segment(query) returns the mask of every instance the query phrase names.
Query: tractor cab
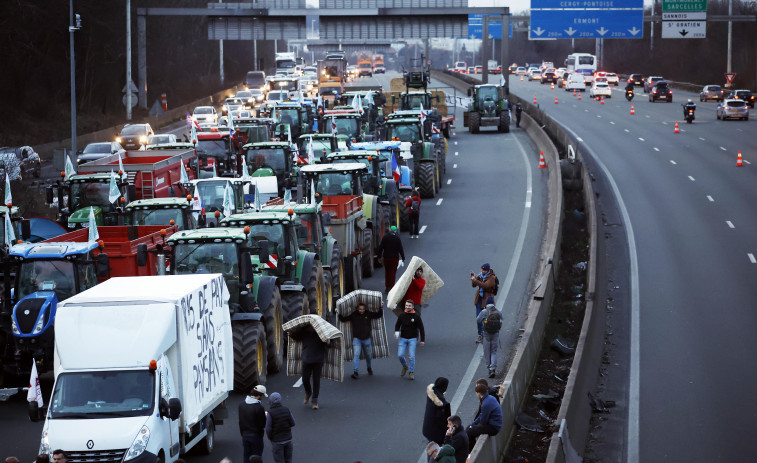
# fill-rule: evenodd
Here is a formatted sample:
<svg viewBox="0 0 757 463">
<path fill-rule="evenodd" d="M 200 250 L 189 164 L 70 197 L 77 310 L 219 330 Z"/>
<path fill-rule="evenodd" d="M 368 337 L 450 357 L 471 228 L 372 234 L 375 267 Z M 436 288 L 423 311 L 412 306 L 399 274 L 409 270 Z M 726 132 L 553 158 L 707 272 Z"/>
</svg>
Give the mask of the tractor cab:
<svg viewBox="0 0 757 463">
<path fill-rule="evenodd" d="M 93 210 L 97 226 L 108 225 L 118 225 L 119 216 L 123 213 L 121 205 L 125 204 L 126 191 L 129 185 L 116 175 L 116 185 L 120 193 L 119 198 L 112 202 L 110 188 L 111 175 L 107 173 L 96 173 L 92 174 L 73 175 L 67 180 L 56 185 L 58 192 L 58 201 L 60 209 L 58 215 L 57 220 L 62 227 L 70 229 L 82 228 L 89 223 L 90 208 Z M 53 203 L 53 187 L 48 187 L 46 201 L 49 205 Z M 62 207 L 64 196 L 68 196 L 67 207 Z M 137 195 L 130 193 L 129 198 Z"/>
<path fill-rule="evenodd" d="M 223 215 L 229 215 L 243 212 L 245 207 L 245 194 L 249 189 L 249 183 L 236 179 L 215 177 L 215 178 L 192 180 L 189 186 L 192 192 L 194 212 L 205 211 L 205 218 L 197 216 L 198 224 L 202 227 L 204 221 L 210 226 L 217 226 L 217 220 Z M 220 212 L 217 217 L 215 212 Z"/>
<path fill-rule="evenodd" d="M 133 201 L 126 206 L 125 211 L 125 221 L 127 225 L 174 225 L 180 230 L 189 230 L 197 228 L 196 220 L 192 212 L 192 196 L 189 194 L 187 198 L 156 198 Z"/>
<path fill-rule="evenodd" d="M 325 111 L 322 117 L 322 121 L 319 125 L 320 133 L 331 133 L 335 132 L 339 135 L 346 135 L 350 140 L 357 141 L 363 141 L 363 116 L 350 108 L 348 109 L 338 109 Z M 335 126 L 333 131 L 331 125 Z"/>
<path fill-rule="evenodd" d="M 278 196 L 283 196 L 284 190 L 293 187 L 292 177 L 295 175 L 295 162 L 293 158 L 294 154 L 290 144 L 285 142 L 264 142 L 245 145 L 245 158 L 248 172 L 253 178 L 260 177 L 275 177 L 276 179 Z"/>
<path fill-rule="evenodd" d="M 509 112 L 509 105 L 506 99 L 506 88 L 498 85 L 491 84 L 475 85 L 468 89 L 468 94 L 472 99 L 470 109 L 464 113 L 464 126 L 469 128 L 470 133 L 478 133 L 481 127 L 489 126 L 496 127 L 501 132 L 509 132 L 510 117 Z"/>
<path fill-rule="evenodd" d="M 310 197 L 314 194 L 322 199 L 339 196 L 362 197 L 363 192 L 362 177 L 368 172 L 368 168 L 361 163 L 352 162 L 341 164 L 331 164 L 309 165 L 303 166 L 300 171 L 303 176 L 304 184 L 307 191 L 307 196 Z M 315 192 L 311 191 L 311 186 L 315 186 Z"/>
</svg>

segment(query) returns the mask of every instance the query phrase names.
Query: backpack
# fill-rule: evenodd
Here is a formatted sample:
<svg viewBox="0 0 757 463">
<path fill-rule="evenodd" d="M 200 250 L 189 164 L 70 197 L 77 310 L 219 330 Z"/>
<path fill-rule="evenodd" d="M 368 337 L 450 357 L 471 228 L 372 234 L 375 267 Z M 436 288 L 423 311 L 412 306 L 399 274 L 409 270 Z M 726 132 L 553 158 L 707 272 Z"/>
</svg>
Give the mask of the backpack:
<svg viewBox="0 0 757 463">
<path fill-rule="evenodd" d="M 497 278 L 495 274 L 495 285 L 493 289 L 493 295 L 495 295 L 495 297 L 498 293 L 500 283 L 498 277 Z"/>
<path fill-rule="evenodd" d="M 488 333 L 497 333 L 500 331 L 502 324 L 502 318 L 496 308 L 492 307 L 493 308 L 487 308 L 487 314 L 484 320 L 483 325 L 484 330 Z"/>
<path fill-rule="evenodd" d="M 420 202 L 416 199 L 413 197 L 411 201 L 410 211 L 414 213 L 419 213 Z"/>
</svg>

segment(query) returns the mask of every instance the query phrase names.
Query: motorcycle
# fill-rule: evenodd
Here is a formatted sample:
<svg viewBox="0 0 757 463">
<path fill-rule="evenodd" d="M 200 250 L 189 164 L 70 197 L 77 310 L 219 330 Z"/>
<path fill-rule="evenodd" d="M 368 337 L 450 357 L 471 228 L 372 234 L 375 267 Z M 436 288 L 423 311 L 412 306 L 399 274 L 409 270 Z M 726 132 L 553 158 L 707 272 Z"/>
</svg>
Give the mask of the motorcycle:
<svg viewBox="0 0 757 463">
<path fill-rule="evenodd" d="M 695 109 L 693 108 L 688 108 L 684 105 L 684 119 L 685 119 L 687 123 L 693 123 L 693 122 L 695 118 L 694 112 L 695 114 Z"/>
<path fill-rule="evenodd" d="M 634 91 L 631 89 L 627 89 L 625 92 L 625 96 L 628 102 L 629 100 L 629 102 L 633 99 L 634 95 Z"/>
</svg>

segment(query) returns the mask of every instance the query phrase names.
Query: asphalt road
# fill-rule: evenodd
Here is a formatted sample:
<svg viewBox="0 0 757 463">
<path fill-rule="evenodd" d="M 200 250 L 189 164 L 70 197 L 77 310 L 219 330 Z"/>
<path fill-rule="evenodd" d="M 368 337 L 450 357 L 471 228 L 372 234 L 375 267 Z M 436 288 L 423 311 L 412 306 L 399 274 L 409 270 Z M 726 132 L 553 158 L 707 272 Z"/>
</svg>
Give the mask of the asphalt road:
<svg viewBox="0 0 757 463">
<path fill-rule="evenodd" d="M 405 232 L 402 236 L 407 259 L 414 255 L 422 257 L 445 280 L 445 285 L 423 312 L 427 345 L 418 348 L 415 382 L 399 377 L 400 365 L 396 357 L 374 360 L 374 376 L 366 376 L 363 363 L 359 380 L 346 379 L 344 383 L 322 382 L 318 412 L 302 405 L 303 389 L 296 386 L 299 378 L 277 374 L 268 378 L 267 389 L 282 393 L 284 404 L 290 406 L 296 419 L 294 461 L 373 462 L 416 462 L 426 444 L 421 433 L 426 386 L 439 376 L 449 377 L 448 399 L 466 424 L 472 419 L 478 403 L 471 388 L 476 379 L 486 376 L 486 366 L 480 364 L 482 349 L 475 343 L 476 333 L 472 289 L 469 282 L 469 270 L 476 271 L 483 262 L 489 262 L 498 274 L 501 284 L 497 305 L 504 308 L 506 327 L 501 334 L 500 364 L 507 360 L 525 315 L 525 305 L 530 296 L 530 283 L 544 228 L 546 172 L 538 169 L 535 148 L 525 134 L 514 127 L 510 135 L 486 131 L 474 137 L 462 128 L 462 113 L 460 109 L 456 133 L 449 141 L 445 184 L 436 198 L 424 200 L 421 209 L 421 234 L 419 240 L 410 240 Z M 30 423 L 26 417 L 24 400 L 17 399 L 0 405 L 0 454 L 16 454 L 23 461 L 29 461 L 36 455 L 42 423 Z M 184 458 L 190 463 L 212 463 L 226 456 L 240 462 L 242 449 L 237 426 L 236 409 L 243 396 L 234 393 L 228 402 L 231 418 L 216 432 L 216 451 L 210 457 L 191 453 Z M 373 277 L 363 281 L 368 289 L 383 290 L 383 270 L 379 269 Z M 387 325 L 392 329 L 396 316 L 386 311 Z M 397 73 L 376 77 L 388 87 L 388 80 Z M 264 457 L 271 462 L 269 442 Z M 390 334 L 390 346 L 396 350 L 396 342 Z"/>
<path fill-rule="evenodd" d="M 600 198 L 617 193 L 617 217 L 602 216 L 605 235 L 621 229 L 630 239 L 622 245 L 627 249 L 609 249 L 603 260 L 615 267 L 624 266 L 626 279 L 607 282 L 611 289 L 620 289 L 627 296 L 610 300 L 606 287 L 597 297 L 616 318 L 616 325 L 607 336 L 616 351 L 608 370 L 615 376 L 604 380 L 611 385 L 602 399 L 615 399 L 617 406 L 594 435 L 600 461 L 746 461 L 757 452 L 757 443 L 739 430 L 751 429 L 757 412 L 749 399 L 757 374 L 751 366 L 757 352 L 753 339 L 757 323 L 753 309 L 757 246 L 753 235 L 757 222 L 753 207 L 757 198 L 757 141 L 752 135 L 757 128 L 756 121 L 717 121 L 714 102 L 698 103 L 698 95 L 674 90 L 674 103 L 650 103 L 639 90 L 633 102 L 635 115 L 630 115 L 631 104 L 624 99 L 621 85 L 603 105 L 584 96 L 581 102 L 567 92 L 511 78 L 511 91 L 530 101 L 534 97 L 551 116 L 569 128 L 594 155 L 589 164 L 594 177 L 605 177 L 598 191 Z M 698 104 L 694 124 L 681 123 L 681 104 L 691 97 Z M 736 167 L 739 149 L 745 165 Z M 617 261 L 625 252 L 628 262 Z M 678 120 L 680 133 L 673 133 Z"/>
</svg>

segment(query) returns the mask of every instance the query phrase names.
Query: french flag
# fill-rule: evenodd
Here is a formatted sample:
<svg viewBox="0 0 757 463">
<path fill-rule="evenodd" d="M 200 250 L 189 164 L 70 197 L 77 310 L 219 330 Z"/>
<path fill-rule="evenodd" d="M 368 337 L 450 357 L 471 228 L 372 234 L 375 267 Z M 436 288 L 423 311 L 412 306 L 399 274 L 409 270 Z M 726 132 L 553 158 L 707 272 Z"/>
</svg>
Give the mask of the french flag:
<svg viewBox="0 0 757 463">
<path fill-rule="evenodd" d="M 400 173 L 400 169 L 395 157 L 394 153 L 392 153 L 391 162 L 392 171 L 395 182 L 399 182 L 401 174 Z"/>
</svg>

